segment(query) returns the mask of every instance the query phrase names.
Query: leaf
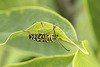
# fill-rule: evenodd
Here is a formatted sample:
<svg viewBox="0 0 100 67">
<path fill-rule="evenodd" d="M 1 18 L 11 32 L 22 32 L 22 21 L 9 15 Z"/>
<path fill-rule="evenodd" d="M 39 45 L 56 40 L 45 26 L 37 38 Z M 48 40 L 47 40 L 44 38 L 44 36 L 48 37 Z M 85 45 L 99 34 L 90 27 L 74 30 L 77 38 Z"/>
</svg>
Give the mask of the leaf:
<svg viewBox="0 0 100 67">
<path fill-rule="evenodd" d="M 92 25 L 87 11 L 86 12 L 85 2 L 84 5 L 82 0 L 77 0 L 76 5 L 75 4 L 77 12 L 75 16 L 74 22 L 75 28 L 77 32 L 79 39 L 80 40 L 87 40 L 90 44 L 94 51 L 95 50 L 97 49 L 97 44 L 98 44 L 97 40 L 95 36 L 94 30 Z"/>
<path fill-rule="evenodd" d="M 92 0 L 86 0 L 86 2 L 85 0 L 86 6 L 89 12 L 89 14 L 91 17 L 90 16 L 92 24 L 94 28 L 94 30 L 96 33 L 96 35 L 99 42 L 100 40 L 100 36 L 99 36 L 100 34 L 99 27 L 100 29 L 99 25 L 100 25 L 99 21 L 100 23 L 99 17 L 100 17 L 99 13 L 100 15 L 99 11 L 100 13 L 100 9 L 98 5 L 100 4 L 100 0 L 97 0 L 94 4 L 94 1 Z M 92 4 L 93 4 L 93 5 L 92 6 Z"/>
<path fill-rule="evenodd" d="M 55 0 L 10 0 L 10 2 L 7 0 L 0 0 L 0 10 L 8 10 L 12 8 L 19 7 L 26 7 L 24 6 L 28 7 L 32 6 L 31 7 L 35 6 L 42 7 L 53 10 L 57 12 L 59 12 L 59 11 L 56 4 Z"/>
<path fill-rule="evenodd" d="M 96 55 L 94 55 L 92 50 L 88 44 L 88 42 L 87 41 L 83 41 L 84 45 L 88 51 L 90 53 L 88 55 L 83 53 L 81 50 L 78 50 L 75 55 L 74 58 L 73 63 L 73 67 L 99 67 L 100 65 L 97 60 L 95 56 Z"/>
<path fill-rule="evenodd" d="M 69 66 L 69 65 L 72 61 L 74 55 L 73 54 L 71 55 L 66 55 L 56 56 L 46 57 L 42 57 L 34 59 L 31 60 L 26 62 L 20 63 L 15 64 L 6 66 L 7 67 L 64 67 Z"/>
<path fill-rule="evenodd" d="M 3 12 L 0 16 L 1 17 L 0 20 L 2 26 L 1 26 L 2 28 L 0 30 L 2 30 L 2 31 L 0 40 L 2 41 L 0 41 L 2 46 L 4 44 L 8 41 L 10 38 L 10 41 L 11 41 L 10 36 L 9 38 L 8 37 L 11 33 L 13 33 L 13 35 L 11 35 L 11 39 L 14 35 L 15 36 L 17 35 L 12 32 L 18 33 L 16 34 L 21 34 L 16 32 L 16 31 L 20 31 L 26 29 L 30 26 L 31 26 L 34 21 L 38 21 L 37 22 L 41 21 L 41 22 L 43 21 L 48 22 L 54 24 L 64 31 L 65 35 L 66 34 L 69 41 L 67 41 L 73 44 L 80 49 L 85 53 L 87 54 L 87 53 L 86 49 L 82 46 L 82 43 L 77 40 L 76 32 L 75 31 L 71 24 L 64 18 L 59 15 L 56 13 L 50 10 L 49 10 L 39 7 L 30 8 L 24 7 L 23 8 L 19 8 L 13 9 L 8 12 Z M 16 43 L 19 39 L 16 40 L 11 42 L 14 44 L 14 46 L 15 46 L 19 48 L 22 46 L 19 45 L 18 47 L 18 43 Z M 27 39 L 23 37 L 25 39 L 21 39 L 24 40 L 20 42 L 24 42 L 23 41 L 28 43 L 30 41 L 28 40 Z M 7 41 L 5 43 L 2 43 L 5 41 L 6 40 Z M 27 43 L 22 44 L 24 45 Z M 28 45 L 25 46 L 29 47 Z M 6 34 L 2 34 L 2 33 L 4 33 Z M 32 41 L 31 45 L 33 43 Z M 9 43 L 10 45 L 12 44 L 10 43 Z M 9 39 L 8 40 L 5 39 L 8 39 L 7 38 Z M 13 29 L 12 27 L 13 25 Z M 8 32 L 6 33 L 4 32 Z M 20 38 L 22 38 L 21 36 Z M 23 46 L 22 48 L 24 48 Z M 8 20 L 5 20 L 6 19 Z M 6 23 L 3 23 L 4 22 Z M 12 25 L 9 25 L 10 24 Z M 6 28 L 3 28 L 4 27 Z"/>
<path fill-rule="evenodd" d="M 93 27 L 97 41 L 98 41 L 97 47 L 96 51 L 99 53 L 97 53 L 99 61 L 100 61 L 100 48 L 99 50 L 100 46 L 100 29 L 99 31 L 100 27 L 99 24 L 100 26 L 100 18 L 99 20 L 100 14 L 100 7 L 99 9 L 100 0 L 97 0 L 96 2 L 92 0 L 85 0 L 86 6 L 87 9 L 90 17 L 91 23 Z"/>
<path fill-rule="evenodd" d="M 75 39 L 76 40 L 75 32 L 73 31 L 73 27 L 71 27 L 71 26 L 68 22 L 67 20 L 66 20 L 56 13 L 52 11 L 42 8 L 38 7 L 33 7 L 35 8 L 23 8 L 23 9 L 23 13 L 20 13 L 21 10 L 22 12 L 22 10 L 19 9 L 21 8 L 15 8 L 19 10 L 15 10 L 13 9 L 12 8 L 11 13 L 9 13 L 9 16 L 3 17 L 5 16 L 2 16 L 6 14 L 2 14 L 0 15 L 2 20 L 1 25 L 5 24 L 2 22 L 9 17 L 9 21 L 6 21 L 6 25 L 8 26 L 5 26 L 5 28 L 1 28 L 3 29 L 0 28 L 2 30 L 2 33 L 6 32 L 8 32 L 10 33 L 9 34 L 9 35 L 7 33 L 5 33 L 5 36 L 4 33 L 1 37 L 1 41 L 2 40 L 1 42 L 3 42 L 7 39 L 7 37 L 8 39 L 8 40 L 4 43 L 8 42 L 7 43 L 6 45 L 9 45 L 14 47 L 17 48 L 28 51 L 29 51 L 33 52 L 31 53 L 36 52 L 34 53 L 42 56 L 47 55 L 51 55 L 51 54 L 55 55 L 58 54 L 56 55 L 61 54 L 66 54 L 66 52 L 61 46 L 57 46 L 60 44 L 56 42 L 54 43 L 38 43 L 28 39 L 28 37 L 24 36 L 21 35 L 22 36 L 17 36 L 17 34 L 20 35 L 20 34 L 21 33 L 15 31 L 21 31 L 28 28 L 28 27 L 32 25 L 34 21 L 45 21 L 53 24 L 54 22 L 56 26 L 57 25 L 63 28 L 65 31 L 65 33 L 67 28 L 67 30 L 70 29 L 72 30 L 66 32 L 68 32 L 67 34 L 70 33 L 74 35 L 71 35 L 69 34 L 69 37 L 71 37 L 71 39 Z M 60 23 L 61 22 L 62 22 L 64 26 L 63 27 L 59 25 L 62 23 Z M 13 33 L 10 37 L 9 38 L 8 37 L 10 34 L 12 33 Z M 56 49 L 55 48 L 55 47 L 59 49 L 59 51 Z M 73 46 L 71 49 L 75 49 Z M 7 29 L 8 28 L 9 28 L 8 31 L 6 31 Z M 59 23 L 58 22 L 58 21 L 61 21 Z M 16 19 L 16 20 L 14 19 L 15 17 Z M 48 53 L 46 52 L 47 50 L 48 52 Z M 27 15 L 28 13 L 28 17 Z M 12 27 L 13 25 L 13 29 Z M 15 32 L 14 34 L 13 32 Z M 74 52 L 73 50 L 72 52 Z M 69 53 L 68 51 L 67 53 Z M 12 20 L 13 19 L 15 20 Z M 12 25 L 9 25 L 10 24 Z M 12 31 L 10 32 L 9 31 Z M 15 37 L 16 36 L 18 37 Z M 14 39 L 11 39 L 12 38 Z M 54 45 L 55 44 L 57 45 Z M 53 51 L 55 52 L 52 52 Z M 6 30 L 5 29 L 6 28 Z"/>
<path fill-rule="evenodd" d="M 20 62 L 24 62 L 34 58 L 39 57 L 31 53 L 19 50 L 14 48 L 9 47 L 5 48 L 8 49 L 6 50 L 10 52 L 3 52 L 7 54 L 4 55 L 6 55 L 6 59 L 5 56 L 0 57 L 2 58 L 2 62 L 1 64 L 4 66 L 1 66 L 4 67 L 6 65 L 12 64 Z M 2 64 L 2 63 L 6 63 L 4 65 Z"/>
<path fill-rule="evenodd" d="M 1 67 L 6 63 L 4 62 L 6 58 L 2 58 L 5 57 L 7 57 L 7 52 L 8 51 L 6 51 L 4 46 L 0 47 L 0 67 Z M 4 53 L 5 51 L 6 53 L 6 54 Z"/>
<path fill-rule="evenodd" d="M 15 50 L 14 49 L 12 50 L 12 48 L 8 48 L 7 46 L 2 46 L 0 47 L 0 67 L 4 67 L 4 65 L 5 65 L 12 62 L 12 61 L 14 62 L 15 61 L 17 60 L 18 61 L 19 59 L 20 58 L 20 61 L 22 58 L 27 58 L 25 57 L 25 52 L 22 53 L 21 51 Z M 21 58 L 21 57 L 20 57 L 21 55 L 24 54 L 24 57 Z M 17 53 L 17 55 L 16 54 L 14 55 L 14 53 Z M 18 57 L 18 58 L 14 58 L 14 57 Z M 20 54 L 20 56 L 19 55 Z M 12 57 L 10 58 L 10 57 Z M 21 53 L 20 52 L 21 52 Z M 28 54 L 28 53 L 27 53 Z M 14 59 L 13 58 L 14 58 Z M 13 60 L 12 60 L 13 59 Z"/>
</svg>

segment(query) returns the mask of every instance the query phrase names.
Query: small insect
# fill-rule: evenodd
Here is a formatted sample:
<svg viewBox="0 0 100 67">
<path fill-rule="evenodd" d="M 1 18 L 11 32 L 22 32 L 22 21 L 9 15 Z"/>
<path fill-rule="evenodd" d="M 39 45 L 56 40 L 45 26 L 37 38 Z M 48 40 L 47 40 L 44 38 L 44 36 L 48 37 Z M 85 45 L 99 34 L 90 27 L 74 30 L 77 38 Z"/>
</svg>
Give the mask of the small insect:
<svg viewBox="0 0 100 67">
<path fill-rule="evenodd" d="M 42 21 L 41 23 L 42 29 L 43 29 L 43 33 L 39 33 L 35 34 L 29 32 L 30 31 L 25 31 L 23 32 L 28 32 L 29 33 L 29 39 L 39 42 L 53 42 L 58 41 L 65 50 L 69 51 L 71 51 L 67 49 L 59 42 L 58 37 L 58 36 L 55 32 L 55 28 L 57 27 L 53 25 L 53 29 L 48 33 L 45 33 Z M 52 30 L 54 33 L 55 34 L 51 34 Z"/>
</svg>

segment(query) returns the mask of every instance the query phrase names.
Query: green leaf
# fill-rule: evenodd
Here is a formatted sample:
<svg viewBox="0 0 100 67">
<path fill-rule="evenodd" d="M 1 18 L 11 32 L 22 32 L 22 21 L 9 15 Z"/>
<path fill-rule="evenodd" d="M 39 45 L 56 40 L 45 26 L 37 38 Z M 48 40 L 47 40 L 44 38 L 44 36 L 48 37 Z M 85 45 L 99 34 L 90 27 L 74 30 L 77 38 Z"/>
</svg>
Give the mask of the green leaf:
<svg viewBox="0 0 100 67">
<path fill-rule="evenodd" d="M 12 10 L 10 10 L 9 12 L 4 12 L 0 16 L 1 18 L 0 18 L 0 21 L 2 26 L 1 26 L 2 28 L 0 29 L 3 32 L 1 33 L 1 38 L 0 38 L 1 45 L 5 44 L 8 41 L 9 43 L 7 45 L 10 45 L 18 48 L 25 49 L 26 50 L 28 47 L 31 48 L 32 50 L 36 49 L 37 50 L 38 48 L 35 48 L 33 49 L 32 47 L 33 47 L 33 44 L 36 44 L 37 45 L 37 44 L 40 44 L 40 43 L 34 42 L 32 41 L 30 42 L 30 40 L 28 40 L 29 39 L 21 35 L 21 36 L 18 37 L 18 35 L 20 35 L 20 32 L 16 32 L 16 31 L 20 31 L 28 28 L 28 27 L 31 26 L 33 22 L 36 21 L 39 22 L 40 20 L 42 23 L 43 21 L 48 22 L 56 25 L 55 25 L 64 31 L 65 34 L 66 34 L 67 37 L 64 38 L 68 38 L 66 39 L 67 40 L 67 42 L 70 42 L 71 44 L 74 44 L 76 47 L 83 51 L 83 52 L 87 54 L 88 52 L 86 50 L 83 46 L 84 44 L 81 43 L 81 42 L 78 41 L 77 39 L 76 33 L 73 27 L 72 26 L 67 20 L 59 15 L 60 15 L 50 10 L 48 10 L 40 7 L 34 7 L 34 8 L 33 7 L 32 8 L 30 7 L 31 8 L 23 7 L 23 8 L 16 8 L 16 9 L 12 9 Z M 8 37 L 12 32 L 13 34 L 9 38 Z M 14 42 L 14 37 L 16 37 Z M 41 43 L 41 44 L 46 44 L 46 43 Z M 52 43 L 52 44 L 57 44 L 57 43 Z M 63 34 L 61 32 L 59 34 Z M 3 43 L 6 40 L 6 42 L 5 43 Z M 41 25 L 38 25 L 38 27 Z M 61 39 L 64 39 L 61 37 Z M 48 43 L 48 44 L 51 44 L 51 43 Z M 29 44 L 32 44 L 29 46 Z M 13 33 L 14 31 L 15 33 Z M 34 33 L 36 33 L 35 31 Z M 6 40 L 8 38 L 8 40 Z M 8 40 L 10 40 L 10 42 Z M 27 47 L 25 48 L 25 46 Z M 61 53 L 63 53 L 62 51 Z M 58 32 L 57 32 L 58 35 Z M 13 39 L 10 38 L 13 38 Z M 7 16 L 7 15 L 9 15 Z M 14 26 L 12 27 L 12 26 Z M 35 30 L 35 29 L 33 28 Z M 11 31 L 9 32 L 9 31 Z M 11 41 L 11 40 L 13 40 Z M 28 42 L 26 43 L 26 42 Z M 20 44 L 22 44 L 20 45 Z M 5 23 L 4 23 L 5 22 Z M 63 26 L 62 26 L 63 25 Z M 51 27 L 52 28 L 52 27 Z M 58 29 L 58 28 L 57 28 Z M 37 30 L 37 29 L 36 29 Z M 17 36 L 17 37 L 16 36 Z M 40 45 L 39 45 L 40 46 Z M 42 46 L 42 45 L 41 45 Z M 24 46 L 24 47 L 23 47 Z"/>
<path fill-rule="evenodd" d="M 100 4 L 100 0 L 97 0 L 96 2 L 93 0 L 85 0 L 86 6 L 90 17 L 93 28 L 96 36 L 97 42 L 98 40 L 97 49 L 97 53 L 99 61 L 100 61 L 100 18 L 99 20 L 100 14 L 100 10 L 99 6 Z"/>
<path fill-rule="evenodd" d="M 99 34 L 100 36 L 100 30 L 99 32 L 100 25 L 99 27 L 100 23 L 99 24 L 100 20 L 99 17 L 100 17 L 99 13 L 100 15 L 100 9 L 98 5 L 100 4 L 100 0 L 97 0 L 94 4 L 94 1 L 92 0 L 86 0 L 85 2 L 88 10 L 89 12 L 89 13 L 93 27 L 94 27 L 94 30 L 96 33 L 97 38 L 100 43 L 100 38 Z"/>
<path fill-rule="evenodd" d="M 7 15 L 4 13 L 0 15 L 2 20 L 0 21 L 2 26 L 1 25 L 2 29 L 0 27 L 0 31 L 1 29 L 2 31 L 0 40 L 1 44 L 2 42 L 4 45 L 7 41 L 7 44 L 5 45 L 9 45 L 14 47 L 17 48 L 28 51 L 31 51 L 32 53 L 35 52 L 35 54 L 40 53 L 41 57 L 42 56 L 46 55 L 44 54 L 48 55 L 55 54 L 53 55 L 60 54 L 64 54 L 67 52 L 59 45 L 60 44 L 56 42 L 54 43 L 43 43 L 39 42 L 41 43 L 35 42 L 33 41 L 28 39 L 28 35 L 27 37 L 25 36 L 16 36 L 21 34 L 22 33 L 18 32 L 15 31 L 21 31 L 26 29 L 33 24 L 34 21 L 43 21 L 48 22 L 53 24 L 54 22 L 55 24 L 56 25 L 60 27 L 66 32 L 67 32 L 67 33 L 70 38 L 76 40 L 76 35 L 74 30 L 70 23 L 62 17 L 56 13 L 52 11 L 42 8 L 38 7 L 33 7 L 35 8 L 23 8 L 23 10 L 20 8 L 16 8 L 16 10 L 12 9 L 9 14 L 9 16 L 5 16 Z M 75 47 L 71 47 L 70 52 L 74 53 L 72 52 L 75 52 L 72 50 L 76 48 Z M 9 38 L 7 37 L 11 34 L 12 33 L 13 33 L 10 37 Z M 3 43 L 7 38 L 8 38 L 8 39 L 5 43 Z M 3 22 L 6 20 L 7 21 L 4 24 Z M 60 50 L 55 49 L 55 47 L 59 49 Z M 62 24 L 63 24 L 63 26 L 59 25 Z M 7 26 L 5 26 L 5 24 L 6 23 Z M 5 19 L 9 18 L 8 19 L 8 20 Z M 6 33 L 4 34 L 2 34 L 2 33 Z M 19 12 L 21 11 L 22 13 Z M 9 35 L 8 33 L 9 31 Z M 14 34 L 13 32 L 15 32 Z M 68 51 L 67 53 L 69 53 Z M 52 27 L 51 28 L 52 30 Z M 67 31 L 66 30 L 67 28 Z M 70 33 L 72 34 L 69 34 Z M 14 38 L 15 37 L 17 38 Z M 57 45 L 54 45 L 55 44 Z M 52 52 L 53 51 L 55 52 Z"/>
<path fill-rule="evenodd" d="M 73 54 L 71 55 L 66 55 L 56 56 L 46 57 L 42 57 L 34 59 L 31 60 L 26 62 L 20 63 L 15 64 L 6 66 L 7 67 L 66 67 L 70 65 L 72 61 L 74 55 Z"/>
<path fill-rule="evenodd" d="M 75 27 L 77 31 L 78 37 L 79 35 L 79 40 L 87 40 L 90 44 L 94 51 L 97 55 L 99 60 L 100 60 L 100 52 L 99 47 L 100 49 L 99 43 L 100 45 L 100 40 L 99 33 L 100 35 L 99 28 L 99 24 L 100 26 L 99 20 L 100 22 L 99 17 L 100 16 L 99 13 L 100 11 L 97 5 L 99 4 L 99 0 L 97 0 L 94 4 L 94 1 L 92 0 L 82 0 L 84 1 L 78 0 L 77 3 L 78 1 L 77 6 L 77 13 L 75 17 L 75 23 L 76 21 L 75 26 Z"/>
<path fill-rule="evenodd" d="M 31 7 L 35 6 L 42 7 L 53 10 L 57 12 L 59 12 L 57 7 L 56 2 L 55 0 L 10 0 L 10 2 L 7 0 L 0 0 L 0 10 L 8 10 L 12 8 L 19 7 L 26 7 L 24 6 L 28 7 L 32 6 Z"/>
<path fill-rule="evenodd" d="M 19 50 L 14 48 L 8 47 L 7 46 L 6 51 L 10 51 L 8 52 L 4 52 L 3 55 L 6 55 L 1 57 L 2 59 L 2 64 L 1 62 L 2 66 L 0 67 L 4 67 L 6 65 L 12 64 L 20 62 L 24 62 L 34 58 L 39 57 L 34 54 L 24 51 Z M 5 57 L 6 57 L 6 58 L 5 59 Z M 3 64 L 4 63 L 6 64 Z"/>
<path fill-rule="evenodd" d="M 7 59 L 2 57 L 7 57 L 7 52 L 9 51 L 4 50 L 7 48 L 3 46 L 1 46 L 0 49 L 0 67 L 2 67 L 5 63 L 5 59 Z"/>
<path fill-rule="evenodd" d="M 97 60 L 92 50 L 88 44 L 88 42 L 87 41 L 83 41 L 84 45 L 88 51 L 90 53 L 88 55 L 83 53 L 81 50 L 78 50 L 75 55 L 74 58 L 73 63 L 73 67 L 99 67 L 100 65 Z"/>
<path fill-rule="evenodd" d="M 85 5 L 85 3 L 84 5 L 82 0 L 77 0 L 76 5 L 75 4 L 77 12 L 74 19 L 75 27 L 80 41 L 81 40 L 87 40 L 90 44 L 94 51 L 95 50 L 97 49 L 97 44 L 98 44 L 97 40 L 95 36 L 94 30 L 89 17 L 88 13 L 85 8 L 86 8 Z"/>
</svg>

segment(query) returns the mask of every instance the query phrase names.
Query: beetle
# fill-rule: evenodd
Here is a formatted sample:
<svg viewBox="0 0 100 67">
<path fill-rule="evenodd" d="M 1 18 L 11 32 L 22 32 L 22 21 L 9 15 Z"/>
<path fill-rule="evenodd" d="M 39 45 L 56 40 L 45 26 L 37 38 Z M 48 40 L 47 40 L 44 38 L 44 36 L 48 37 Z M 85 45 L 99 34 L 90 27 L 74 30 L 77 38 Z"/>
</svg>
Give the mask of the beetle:
<svg viewBox="0 0 100 67">
<path fill-rule="evenodd" d="M 32 41 L 43 42 L 53 42 L 58 41 L 65 50 L 69 51 L 71 51 L 67 49 L 59 42 L 58 37 L 58 36 L 55 32 L 55 28 L 57 27 L 53 25 L 53 29 L 48 33 L 45 33 L 44 30 L 43 23 L 41 21 L 42 30 L 43 28 L 43 33 L 39 33 L 35 34 L 29 32 L 30 31 L 25 31 L 23 32 L 28 32 L 29 33 L 29 39 L 34 40 Z M 52 30 L 54 33 L 55 34 L 51 34 Z"/>
</svg>

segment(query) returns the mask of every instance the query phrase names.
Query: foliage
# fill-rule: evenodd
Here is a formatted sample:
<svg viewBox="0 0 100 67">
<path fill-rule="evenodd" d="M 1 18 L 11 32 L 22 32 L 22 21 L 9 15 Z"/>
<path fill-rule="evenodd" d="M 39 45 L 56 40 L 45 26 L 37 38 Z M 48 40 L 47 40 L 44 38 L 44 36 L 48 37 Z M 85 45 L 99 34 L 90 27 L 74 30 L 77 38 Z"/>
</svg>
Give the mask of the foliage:
<svg viewBox="0 0 100 67">
<path fill-rule="evenodd" d="M 0 67 L 95 67 L 99 67 L 99 64 L 96 58 L 96 55 L 94 55 L 94 51 L 91 49 L 93 49 L 97 52 L 98 56 L 100 51 L 96 50 L 98 45 L 99 40 L 100 39 L 94 36 L 96 35 L 97 37 L 99 33 L 97 27 L 95 27 L 96 23 L 93 22 L 99 22 L 99 19 L 94 17 L 93 17 L 95 12 L 91 9 L 93 1 L 87 0 L 84 1 L 84 7 L 88 8 L 88 12 L 85 10 L 80 14 L 76 13 L 75 18 L 74 18 L 77 23 L 75 26 L 76 30 L 78 31 L 79 37 L 82 41 L 78 40 L 76 32 L 74 28 L 70 22 L 66 19 L 60 15 L 60 12 L 56 4 L 56 1 L 54 0 L 11 0 L 11 2 L 10 2 L 7 0 L 0 0 Z M 44 31 L 49 34 L 49 32 L 54 29 L 53 28 L 53 26 L 56 26 L 55 31 L 58 36 L 58 42 L 57 40 L 54 42 L 38 42 L 28 39 L 29 33 L 28 32 L 29 32 L 34 34 L 40 33 L 44 33 L 43 30 L 44 27 Z M 85 37 L 81 35 L 83 34 L 84 36 L 87 31 L 85 32 L 82 27 L 80 27 L 79 22 L 85 22 L 80 19 L 83 19 L 78 17 L 81 16 L 82 18 L 81 14 L 83 14 L 85 13 L 84 19 L 88 20 L 87 23 L 81 23 L 90 25 L 89 28 L 90 31 L 91 29 L 91 33 L 89 33 L 88 32 L 87 38 L 85 38 Z M 61 48 L 61 43 L 65 48 L 70 50 L 69 52 L 67 51 L 62 47 Z M 90 34 L 91 34 L 91 37 L 93 37 L 93 39 L 89 38 L 90 36 L 88 36 Z M 89 44 L 88 42 L 83 40 L 84 39 L 85 39 L 89 41 Z M 92 29 L 92 23 L 95 24 Z M 96 34 L 94 33 L 94 29 L 96 29 Z M 82 29 L 83 33 L 79 33 Z M 41 21 L 43 24 L 43 29 L 41 23 Z M 54 34 L 54 32 L 52 31 L 51 34 Z M 97 10 L 99 9 L 97 8 L 93 8 Z M 88 16 L 87 19 L 85 17 Z M 28 31 L 27 33 L 24 31 Z M 94 7 L 96 6 L 94 5 L 93 5 Z M 97 13 L 96 16 L 98 16 Z"/>
</svg>

